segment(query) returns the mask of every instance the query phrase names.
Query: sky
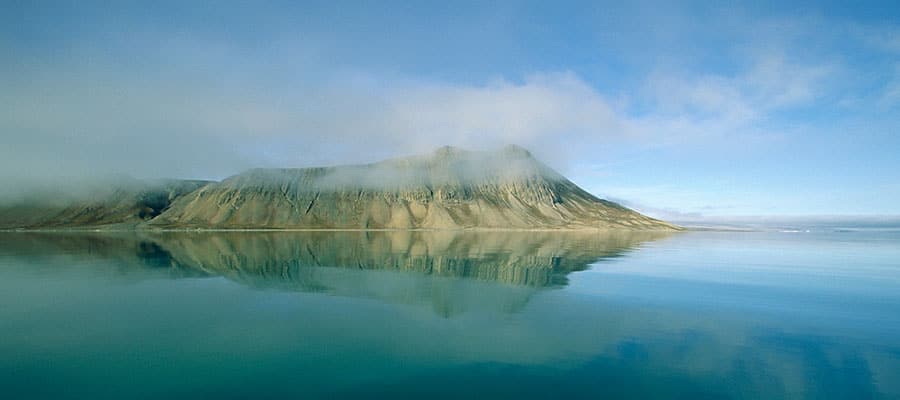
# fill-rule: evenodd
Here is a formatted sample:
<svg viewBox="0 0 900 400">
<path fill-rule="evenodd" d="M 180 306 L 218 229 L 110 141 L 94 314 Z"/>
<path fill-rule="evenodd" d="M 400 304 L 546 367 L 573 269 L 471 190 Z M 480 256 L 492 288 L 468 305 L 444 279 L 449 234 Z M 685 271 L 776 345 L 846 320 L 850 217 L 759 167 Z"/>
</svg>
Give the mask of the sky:
<svg viewBox="0 0 900 400">
<path fill-rule="evenodd" d="M 295 167 L 358 163 L 427 152 L 446 144 L 477 150 L 519 144 L 590 192 L 659 217 L 674 218 L 762 215 L 900 215 L 900 6 L 895 2 L 482 2 L 418 2 L 39 1 L 0 1 L 0 184 L 10 193 L 30 182 L 112 175 L 220 179 L 252 167 Z"/>
</svg>

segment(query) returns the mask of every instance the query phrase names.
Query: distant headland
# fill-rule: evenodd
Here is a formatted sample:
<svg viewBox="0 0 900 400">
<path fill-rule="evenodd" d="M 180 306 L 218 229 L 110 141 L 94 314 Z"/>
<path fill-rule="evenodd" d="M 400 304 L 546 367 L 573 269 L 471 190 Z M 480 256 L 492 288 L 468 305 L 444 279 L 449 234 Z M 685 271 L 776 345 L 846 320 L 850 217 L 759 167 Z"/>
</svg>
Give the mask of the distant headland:
<svg viewBox="0 0 900 400">
<path fill-rule="evenodd" d="M 0 229 L 362 229 L 484 229 L 597 230 L 618 229 L 641 230 L 679 230 L 677 226 L 648 217 L 618 204 L 595 197 L 535 158 L 524 148 L 510 145 L 496 152 L 469 151 L 447 146 L 425 155 L 391 159 L 371 164 L 312 168 L 278 169 L 252 169 L 217 182 L 188 180 L 139 181 L 129 180 L 108 185 L 88 195 L 69 199 L 36 197 L 0 207 Z"/>
</svg>

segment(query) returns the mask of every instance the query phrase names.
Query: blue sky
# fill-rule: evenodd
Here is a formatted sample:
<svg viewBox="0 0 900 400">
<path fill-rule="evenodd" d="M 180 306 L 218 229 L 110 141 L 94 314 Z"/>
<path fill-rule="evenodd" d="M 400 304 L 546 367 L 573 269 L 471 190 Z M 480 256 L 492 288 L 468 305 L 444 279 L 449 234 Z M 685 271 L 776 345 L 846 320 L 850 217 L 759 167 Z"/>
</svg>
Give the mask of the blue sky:
<svg viewBox="0 0 900 400">
<path fill-rule="evenodd" d="M 760 215 L 900 215 L 900 7 L 894 2 L 754 2 L 750 3 L 596 2 L 177 2 L 6 1 L 0 4 L 0 161 L 5 181 L 117 173 L 146 177 L 162 176 L 220 178 L 254 166 L 301 166 L 374 161 L 386 157 L 423 152 L 444 144 L 487 150 L 509 143 L 521 144 L 590 191 L 661 217 Z"/>
</svg>

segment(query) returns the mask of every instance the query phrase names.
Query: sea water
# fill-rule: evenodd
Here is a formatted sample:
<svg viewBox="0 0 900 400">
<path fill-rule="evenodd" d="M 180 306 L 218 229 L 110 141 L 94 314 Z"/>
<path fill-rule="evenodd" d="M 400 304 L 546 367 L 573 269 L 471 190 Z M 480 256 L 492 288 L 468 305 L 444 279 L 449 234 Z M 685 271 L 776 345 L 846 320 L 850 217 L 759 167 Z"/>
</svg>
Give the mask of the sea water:
<svg viewBox="0 0 900 400">
<path fill-rule="evenodd" d="M 0 388 L 4 398 L 354 398 L 366 397 L 457 398 L 515 397 L 520 398 L 900 398 L 900 232 L 891 230 L 795 230 L 789 231 L 649 233 L 458 232 L 0 233 Z"/>
</svg>

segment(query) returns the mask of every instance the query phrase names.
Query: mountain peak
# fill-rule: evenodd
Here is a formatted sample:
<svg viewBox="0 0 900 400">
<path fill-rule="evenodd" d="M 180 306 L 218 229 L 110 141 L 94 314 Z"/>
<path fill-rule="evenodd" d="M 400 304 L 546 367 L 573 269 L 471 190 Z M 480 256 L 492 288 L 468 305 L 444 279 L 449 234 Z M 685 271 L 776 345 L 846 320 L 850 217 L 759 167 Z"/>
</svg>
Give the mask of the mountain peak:
<svg viewBox="0 0 900 400">
<path fill-rule="evenodd" d="M 467 152 L 460 148 L 448 145 L 444 145 L 434 150 L 433 155 L 440 157 L 445 157 L 457 155 Z"/>
<path fill-rule="evenodd" d="M 499 155 L 506 156 L 513 156 L 519 158 L 533 158 L 533 155 L 524 147 L 514 144 L 509 144 L 496 151 L 488 151 L 482 153 Z M 470 151 L 457 147 L 449 145 L 445 145 L 435 149 L 432 154 L 437 157 L 441 158 L 456 157 L 463 155 L 468 155 L 474 153 L 481 153 Z"/>
<path fill-rule="evenodd" d="M 309 168 L 253 169 L 218 182 L 186 182 L 160 189 L 136 190 L 124 197 L 119 190 L 107 196 L 109 200 L 77 203 L 64 209 L 38 210 L 40 219 L 0 218 L 0 227 L 79 226 L 129 224 L 160 228 L 257 229 L 468 229 L 472 228 L 541 229 L 678 229 L 673 226 L 645 216 L 614 203 L 596 198 L 532 156 L 528 150 L 516 145 L 509 145 L 494 151 L 469 151 L 450 146 L 439 147 L 431 154 L 386 160 L 369 164 Z M 6 215 L 16 217 L 21 210 L 9 210 Z"/>
<path fill-rule="evenodd" d="M 283 170 L 264 170 L 254 174 L 241 174 L 217 184 L 211 184 L 181 199 L 149 225 L 159 227 L 359 229 L 458 229 L 481 228 L 542 229 L 675 229 L 670 225 L 647 217 L 614 203 L 596 198 L 536 159 L 524 147 L 509 145 L 494 151 L 470 151 L 451 146 L 438 147 L 431 154 L 386 160 L 370 164 Z"/>
<path fill-rule="evenodd" d="M 502 153 L 509 155 L 519 156 L 529 158 L 533 158 L 532 154 L 525 148 L 515 144 L 508 144 L 502 148 Z"/>
</svg>

